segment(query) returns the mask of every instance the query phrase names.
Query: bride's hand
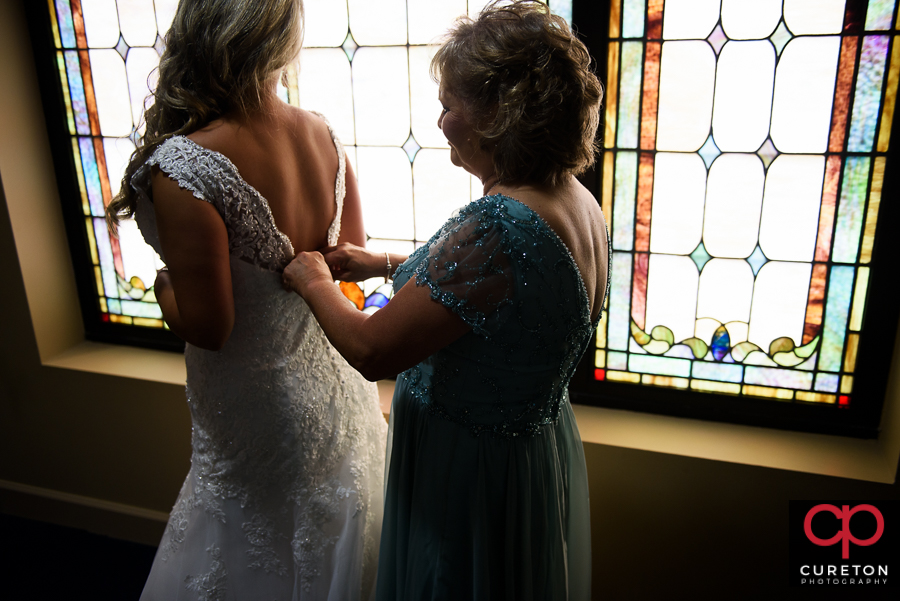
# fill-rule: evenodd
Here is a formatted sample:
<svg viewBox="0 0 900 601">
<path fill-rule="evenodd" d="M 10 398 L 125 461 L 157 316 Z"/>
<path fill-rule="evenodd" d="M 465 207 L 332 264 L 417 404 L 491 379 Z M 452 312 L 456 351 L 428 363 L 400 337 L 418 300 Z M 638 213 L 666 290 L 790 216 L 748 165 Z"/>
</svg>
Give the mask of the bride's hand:
<svg viewBox="0 0 900 601">
<path fill-rule="evenodd" d="M 373 277 L 384 274 L 386 262 L 384 253 L 376 253 L 350 243 L 344 243 L 336 246 L 327 247 L 320 249 L 325 261 L 330 269 L 332 277 L 338 280 L 350 282 L 358 282 Z"/>
<path fill-rule="evenodd" d="M 323 282 L 333 285 L 333 278 L 322 254 L 316 251 L 312 252 L 300 252 L 284 270 L 282 276 L 283 287 L 289 291 L 293 291 L 305 298 L 309 290 L 316 285 Z"/>
</svg>

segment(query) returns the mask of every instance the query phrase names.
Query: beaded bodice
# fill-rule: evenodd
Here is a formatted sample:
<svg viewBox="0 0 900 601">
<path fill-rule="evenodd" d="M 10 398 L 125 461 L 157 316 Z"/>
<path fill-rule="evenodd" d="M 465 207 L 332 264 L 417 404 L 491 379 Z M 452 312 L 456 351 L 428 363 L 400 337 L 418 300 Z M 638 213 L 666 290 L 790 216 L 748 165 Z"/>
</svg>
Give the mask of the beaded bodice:
<svg viewBox="0 0 900 601">
<path fill-rule="evenodd" d="M 473 328 L 470 332 L 403 374 L 418 402 L 428 405 L 432 413 L 466 426 L 476 435 L 487 432 L 503 437 L 538 434 L 557 419 L 560 406 L 568 397 L 567 387 L 595 329 L 597 320 L 591 321 L 588 296 L 577 265 L 563 242 L 531 208 L 505 195 L 491 195 L 471 203 L 447 223 L 397 270 L 393 284 L 396 291 L 411 279 L 431 288 L 433 298 L 451 309 Z"/>
</svg>

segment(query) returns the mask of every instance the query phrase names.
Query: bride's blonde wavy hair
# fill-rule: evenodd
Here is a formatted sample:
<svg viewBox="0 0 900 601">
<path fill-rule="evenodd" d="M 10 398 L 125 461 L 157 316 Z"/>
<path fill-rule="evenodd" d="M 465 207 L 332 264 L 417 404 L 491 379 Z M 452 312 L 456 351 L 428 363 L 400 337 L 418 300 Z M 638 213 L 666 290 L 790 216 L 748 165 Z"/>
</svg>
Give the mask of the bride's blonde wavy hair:
<svg viewBox="0 0 900 601">
<path fill-rule="evenodd" d="M 158 82 L 153 93 L 154 102 L 144 113 L 146 128 L 126 168 L 120 191 L 107 208 L 107 222 L 114 233 L 120 219 L 131 217 L 135 211 L 136 193 L 130 184 L 132 177 L 159 145 L 173 136 L 192 133 L 214 120 L 231 113 L 248 114 L 260 108 L 266 86 L 298 56 L 302 42 L 303 24 L 303 0 L 180 0 L 171 28 L 165 35 L 165 48 L 158 67 Z"/>
</svg>

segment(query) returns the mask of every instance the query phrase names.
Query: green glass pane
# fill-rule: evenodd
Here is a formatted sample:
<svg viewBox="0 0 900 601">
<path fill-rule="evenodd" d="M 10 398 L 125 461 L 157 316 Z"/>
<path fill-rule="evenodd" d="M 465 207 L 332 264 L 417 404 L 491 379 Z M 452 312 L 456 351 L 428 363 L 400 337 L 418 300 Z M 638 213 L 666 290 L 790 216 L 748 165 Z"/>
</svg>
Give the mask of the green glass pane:
<svg viewBox="0 0 900 601">
<path fill-rule="evenodd" d="M 836 372 L 840 371 L 843 345 L 845 340 L 854 274 L 854 268 L 849 266 L 833 266 L 831 269 L 825 316 L 825 323 L 819 365 L 821 370 Z"/>
</svg>

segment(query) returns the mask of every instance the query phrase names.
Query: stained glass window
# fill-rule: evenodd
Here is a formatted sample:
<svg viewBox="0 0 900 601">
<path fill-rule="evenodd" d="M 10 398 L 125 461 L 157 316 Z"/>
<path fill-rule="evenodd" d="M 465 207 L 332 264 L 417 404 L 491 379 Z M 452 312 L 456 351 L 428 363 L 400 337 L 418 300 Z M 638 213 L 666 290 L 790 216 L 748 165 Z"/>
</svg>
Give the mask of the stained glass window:
<svg viewBox="0 0 900 601">
<path fill-rule="evenodd" d="M 289 69 L 287 86 L 278 90 L 286 102 L 325 114 L 342 140 L 359 181 L 370 249 L 408 254 L 439 228 L 453 210 L 482 195 L 479 182 L 449 162 L 449 146 L 435 123 L 440 112 L 436 84 L 431 80 L 428 66 L 439 39 L 458 15 L 476 14 L 488 0 L 340 0 L 305 0 L 305 44 L 299 64 Z M 123 171 L 141 131 L 141 118 L 178 0 L 47 0 L 71 156 L 75 168 L 83 228 L 91 262 L 93 298 L 102 321 L 151 328 L 165 328 L 152 286 L 162 261 L 143 240 L 133 220 L 121 223 L 118 240 L 109 236 L 103 218 L 105 207 L 118 191 Z M 361 287 L 344 286 L 345 293 L 367 312 L 386 304 L 391 291 L 375 278 Z M 551 1 L 551 8 L 571 21 L 571 0 Z"/>
<path fill-rule="evenodd" d="M 839 407 L 854 404 L 856 361 L 865 322 L 874 239 L 883 229 L 878 219 L 900 69 L 896 0 L 753 0 L 612 0 L 610 9 L 601 203 L 611 229 L 613 255 L 608 313 L 597 330 L 592 379 Z"/>
</svg>

